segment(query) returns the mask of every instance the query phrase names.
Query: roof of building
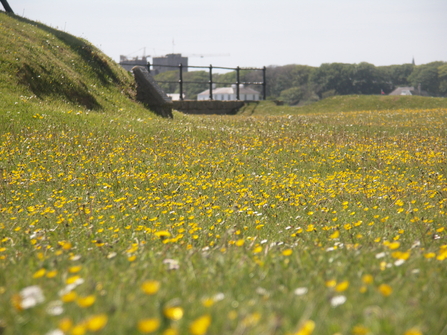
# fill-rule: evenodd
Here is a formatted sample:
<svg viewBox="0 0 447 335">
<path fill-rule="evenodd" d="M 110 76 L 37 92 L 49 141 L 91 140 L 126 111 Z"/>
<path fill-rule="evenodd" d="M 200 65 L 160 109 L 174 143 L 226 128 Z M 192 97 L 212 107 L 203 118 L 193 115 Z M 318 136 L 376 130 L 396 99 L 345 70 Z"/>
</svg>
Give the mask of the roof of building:
<svg viewBox="0 0 447 335">
<path fill-rule="evenodd" d="M 413 87 L 398 87 L 390 93 L 388 94 L 391 95 L 415 95 L 426 96 L 430 96 L 430 95 L 427 91 L 416 89 Z"/>
<path fill-rule="evenodd" d="M 213 89 L 213 95 L 218 94 L 236 94 L 236 87 L 219 87 L 221 88 L 217 88 Z M 248 87 L 240 86 L 239 90 L 239 94 L 259 94 L 261 93 Z M 199 93 L 198 95 L 209 95 L 209 89 Z"/>
</svg>

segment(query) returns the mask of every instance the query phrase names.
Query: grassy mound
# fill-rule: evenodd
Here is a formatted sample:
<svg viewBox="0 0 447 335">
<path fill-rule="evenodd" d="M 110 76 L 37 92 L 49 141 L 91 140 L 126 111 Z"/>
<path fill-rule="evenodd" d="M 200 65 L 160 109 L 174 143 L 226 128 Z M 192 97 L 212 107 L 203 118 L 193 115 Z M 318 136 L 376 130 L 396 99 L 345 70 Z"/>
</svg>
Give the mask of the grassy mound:
<svg viewBox="0 0 447 335">
<path fill-rule="evenodd" d="M 3 50 L 0 56 L 0 108 L 5 109 L 17 108 L 26 104 L 26 110 L 36 111 L 43 108 L 47 111 L 61 109 L 63 104 L 67 108 L 98 111 L 105 110 L 115 110 L 121 108 L 143 108 L 133 101 L 134 93 L 133 80 L 132 76 L 87 41 L 56 29 L 16 16 L 0 12 L 0 44 Z"/>
</svg>

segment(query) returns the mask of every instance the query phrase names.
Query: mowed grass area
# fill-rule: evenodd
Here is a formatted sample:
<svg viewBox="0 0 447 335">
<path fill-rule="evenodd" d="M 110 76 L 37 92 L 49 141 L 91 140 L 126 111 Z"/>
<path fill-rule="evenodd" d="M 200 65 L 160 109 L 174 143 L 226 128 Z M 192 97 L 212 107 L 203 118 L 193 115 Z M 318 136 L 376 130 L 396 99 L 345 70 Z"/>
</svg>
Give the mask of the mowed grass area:
<svg viewBox="0 0 447 335">
<path fill-rule="evenodd" d="M 0 133 L 1 200 L 0 215 L 0 323 L 4 334 L 144 334 L 445 334 L 447 316 L 446 169 L 447 109 L 378 111 L 282 116 L 187 116 L 176 113 L 173 120 L 165 120 L 130 110 L 102 113 L 63 109 L 46 113 L 10 110 L 1 112 Z"/>
</svg>

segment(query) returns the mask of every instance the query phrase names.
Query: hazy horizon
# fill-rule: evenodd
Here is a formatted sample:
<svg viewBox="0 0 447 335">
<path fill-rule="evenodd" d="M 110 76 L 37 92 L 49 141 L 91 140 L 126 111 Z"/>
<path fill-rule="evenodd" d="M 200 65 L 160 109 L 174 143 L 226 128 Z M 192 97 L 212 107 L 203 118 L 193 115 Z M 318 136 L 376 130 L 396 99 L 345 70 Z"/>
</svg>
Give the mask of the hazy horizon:
<svg viewBox="0 0 447 335">
<path fill-rule="evenodd" d="M 368 62 L 377 66 L 410 63 L 414 59 L 417 64 L 447 60 L 447 44 L 442 41 L 447 34 L 447 1 L 441 0 L 382 0 L 370 1 L 340 0 L 336 2 L 328 0 L 249 0 L 218 2 L 167 0 L 158 3 L 141 0 L 130 0 L 126 2 L 111 0 L 106 3 L 96 0 L 61 1 L 53 0 L 9 0 L 10 5 L 16 14 L 65 31 L 88 40 L 117 62 L 121 54 L 131 57 L 146 55 L 161 56 L 170 53 L 181 53 L 189 58 L 190 65 L 206 66 L 255 67 L 295 64 L 318 66 L 324 63 L 353 63 Z"/>
</svg>

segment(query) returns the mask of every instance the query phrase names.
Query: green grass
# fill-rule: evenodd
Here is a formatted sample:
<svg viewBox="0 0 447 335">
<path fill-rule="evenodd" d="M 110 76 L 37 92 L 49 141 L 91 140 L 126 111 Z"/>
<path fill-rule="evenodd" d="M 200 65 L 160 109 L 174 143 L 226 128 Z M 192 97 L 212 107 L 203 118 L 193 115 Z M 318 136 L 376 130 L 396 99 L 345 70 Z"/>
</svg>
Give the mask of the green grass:
<svg viewBox="0 0 447 335">
<path fill-rule="evenodd" d="M 0 110 L 11 110 L 17 108 L 32 111 L 56 111 L 62 108 L 67 108 L 78 111 L 118 111 L 122 109 L 130 109 L 143 110 L 142 106 L 134 101 L 135 90 L 132 76 L 87 41 L 36 22 L 0 12 L 0 43 L 2 50 L 0 57 Z"/>
<path fill-rule="evenodd" d="M 258 103 L 251 103 L 243 107 L 239 112 L 240 115 L 266 115 L 309 114 L 333 112 L 334 113 L 356 111 L 392 110 L 405 109 L 418 109 L 423 108 L 427 109 L 440 108 L 447 108 L 447 98 L 442 98 L 415 96 L 386 96 L 364 95 L 350 95 L 346 96 L 335 96 L 327 98 L 311 104 L 300 107 L 283 105 L 278 107 L 273 101 L 262 101 Z"/>
<path fill-rule="evenodd" d="M 81 56 L 74 66 L 86 73 L 71 82 L 86 86 L 98 105 L 89 109 L 65 90 L 49 87 L 39 96 L 27 85 L 18 83 L 16 74 L 27 60 L 2 66 L 2 96 L 0 114 L 0 334 L 48 334 L 57 328 L 65 334 L 299 334 L 446 334 L 447 306 L 446 179 L 447 109 L 419 107 L 363 111 L 336 111 L 333 106 L 312 114 L 293 113 L 280 105 L 264 115 L 244 112 L 234 116 L 188 116 L 176 112 L 172 120 L 158 118 L 128 97 L 125 88 L 131 86 L 128 76 L 110 61 L 106 62 L 118 80 L 94 89 L 90 84 L 102 82 Z M 1 14 L 1 28 L 16 39 L 22 29 L 30 36 L 44 34 L 41 28 Z M 24 288 L 35 287 L 45 298 L 24 297 Z M 23 37 L 8 45 L 8 51 L 26 44 L 31 37 Z M 269 109 L 268 102 L 257 107 Z M 56 70 L 46 78 L 56 78 Z"/>
</svg>

